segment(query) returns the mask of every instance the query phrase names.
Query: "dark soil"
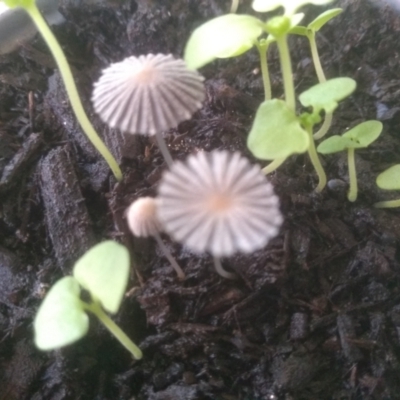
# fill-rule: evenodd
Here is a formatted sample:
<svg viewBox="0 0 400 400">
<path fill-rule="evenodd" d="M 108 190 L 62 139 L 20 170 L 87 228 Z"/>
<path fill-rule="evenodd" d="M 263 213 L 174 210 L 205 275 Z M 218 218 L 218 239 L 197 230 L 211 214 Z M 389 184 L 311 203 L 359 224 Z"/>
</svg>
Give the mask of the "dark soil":
<svg viewBox="0 0 400 400">
<path fill-rule="evenodd" d="M 230 0 L 157 0 L 87 4 L 65 0 L 62 10 L 68 22 L 54 29 L 70 61 L 88 113 L 123 167 L 124 181 L 118 184 L 77 126 L 49 52 L 39 36 L 16 52 L 0 58 L 0 287 L 0 400 L 126 399 L 147 400 L 247 400 L 400 399 L 400 210 L 375 210 L 373 202 L 394 197 L 375 188 L 377 174 L 400 160 L 400 16 L 382 1 L 344 0 L 336 2 L 346 11 L 322 30 L 317 41 L 327 77 L 348 76 L 358 80 L 357 92 L 337 109 L 332 132 L 337 134 L 366 119 L 381 119 L 385 125 L 382 137 L 368 149 L 356 153 L 360 193 L 356 203 L 347 202 L 347 167 L 345 154 L 323 157 L 330 184 L 321 194 L 315 194 L 316 176 L 306 156 L 294 156 L 270 177 L 280 198 L 285 221 L 279 236 L 260 252 L 224 260 L 224 268 L 236 271 L 239 280 L 224 280 L 214 272 L 210 256 L 197 257 L 164 238 L 188 276 L 181 282 L 152 240 L 137 240 L 129 234 L 124 217 L 125 208 L 139 196 L 154 195 L 165 164 L 152 138 L 125 135 L 105 127 L 91 109 L 90 96 L 92 85 L 106 65 L 130 55 L 163 52 L 180 56 L 191 31 L 200 23 L 229 10 Z M 116 320 L 145 352 L 142 361 L 135 361 L 95 319 L 87 337 L 70 347 L 42 354 L 33 345 L 32 317 L 48 288 L 59 278 L 70 273 L 73 262 L 92 245 L 109 237 L 122 242 L 130 249 L 134 261 L 129 293 Z M 202 70 L 206 78 L 207 100 L 203 109 L 166 136 L 173 156 L 182 159 L 189 153 L 220 148 L 238 150 L 250 157 L 244 142 L 263 92 L 256 50 L 234 60 L 218 60 Z M 306 42 L 301 38 L 291 38 L 297 92 L 317 83 Z M 275 49 L 270 56 L 274 96 L 283 94 Z M 323 8 L 306 7 L 306 21 L 312 20 Z M 248 1 L 239 12 L 251 12 Z"/>
</svg>

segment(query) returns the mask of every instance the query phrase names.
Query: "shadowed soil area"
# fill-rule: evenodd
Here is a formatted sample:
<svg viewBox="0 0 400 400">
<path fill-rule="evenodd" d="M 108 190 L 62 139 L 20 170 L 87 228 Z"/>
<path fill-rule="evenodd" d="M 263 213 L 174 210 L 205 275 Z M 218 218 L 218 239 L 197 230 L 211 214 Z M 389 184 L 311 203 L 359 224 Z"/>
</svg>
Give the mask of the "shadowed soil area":
<svg viewBox="0 0 400 400">
<path fill-rule="evenodd" d="M 160 0 L 88 3 L 65 0 L 60 8 L 67 21 L 53 29 L 69 60 L 88 115 L 119 162 L 124 174 L 124 181 L 118 184 L 77 125 L 51 55 L 39 36 L 15 52 L 0 57 L 0 400 L 115 400 L 399 400 L 400 393 L 400 209 L 375 209 L 374 202 L 397 197 L 395 193 L 383 192 L 374 185 L 377 174 L 400 161 L 400 15 L 383 1 L 341 0 L 332 5 L 345 9 L 316 36 L 326 77 L 348 76 L 358 81 L 357 91 L 336 110 L 330 134 L 338 134 L 367 119 L 382 120 L 384 132 L 368 149 L 356 152 L 359 194 L 356 203 L 347 202 L 348 176 L 346 153 L 321 158 L 330 182 L 321 194 L 313 192 L 318 181 L 307 155 L 292 156 L 270 178 L 279 197 L 285 220 L 279 235 L 260 251 L 223 260 L 223 267 L 238 274 L 238 280 L 225 280 L 215 273 L 211 255 L 196 256 L 164 236 L 164 241 L 188 276 L 181 283 L 153 239 L 136 239 L 129 233 L 124 214 L 129 203 L 142 196 L 155 196 L 165 164 L 153 137 L 127 135 L 105 126 L 94 113 L 90 100 L 92 86 L 105 66 L 131 55 L 162 53 L 182 56 L 184 45 L 194 28 L 209 19 L 229 12 L 230 0 Z M 110 238 L 127 245 L 133 258 L 129 291 L 115 320 L 144 351 L 144 359 L 137 361 L 93 318 L 88 335 L 75 344 L 46 354 L 34 348 L 32 321 L 43 296 L 56 280 L 71 273 L 72 265 L 91 245 Z M 239 58 L 214 61 L 200 71 L 206 78 L 206 100 L 203 108 L 190 119 L 164 135 L 173 157 L 179 159 L 201 150 L 224 149 L 238 151 L 257 163 L 246 148 L 246 138 L 264 92 L 255 48 Z M 297 94 L 317 83 L 307 41 L 300 37 L 290 37 Z M 282 97 L 282 84 L 276 48 L 272 46 L 269 56 L 273 95 Z M 304 7 L 306 24 L 328 8 Z M 243 1 L 238 13 L 253 13 L 249 1 Z"/>
</svg>

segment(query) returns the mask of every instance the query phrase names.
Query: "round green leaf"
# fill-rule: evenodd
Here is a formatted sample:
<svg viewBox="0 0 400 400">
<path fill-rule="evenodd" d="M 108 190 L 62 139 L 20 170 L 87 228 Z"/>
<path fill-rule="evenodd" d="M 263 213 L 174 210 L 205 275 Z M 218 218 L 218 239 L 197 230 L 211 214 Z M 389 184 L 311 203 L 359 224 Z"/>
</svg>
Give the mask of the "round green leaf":
<svg viewBox="0 0 400 400">
<path fill-rule="evenodd" d="M 329 154 L 339 152 L 344 150 L 347 149 L 350 144 L 350 142 L 347 138 L 341 137 L 343 136 L 334 135 L 325 140 L 318 145 L 317 150 L 319 153 L 324 154 Z"/>
<path fill-rule="evenodd" d="M 339 78 L 331 79 L 325 82 L 317 84 L 299 95 L 299 100 L 304 107 L 313 106 L 314 111 L 318 112 L 323 109 L 328 113 L 332 113 L 337 107 L 339 102 L 353 93 L 356 87 L 356 82 L 350 78 L 343 77 Z"/>
<path fill-rule="evenodd" d="M 75 264 L 73 271 L 73 275 L 82 287 L 89 291 L 93 297 L 98 300 L 106 310 L 112 313 L 116 313 L 120 306 L 128 283 L 130 264 L 128 251 L 125 247 L 113 241 L 105 241 L 93 247 L 82 256 Z"/>
<path fill-rule="evenodd" d="M 252 6 L 255 11 L 260 12 L 268 12 L 274 10 L 280 6 L 284 7 L 285 11 L 285 15 L 290 15 L 294 14 L 296 10 L 306 4 L 322 5 L 327 4 L 334 0 L 254 0 Z"/>
<path fill-rule="evenodd" d="M 376 180 L 377 186 L 381 188 L 381 189 L 390 190 L 400 190 L 400 164 L 396 164 L 383 172 L 379 175 L 378 176 Z"/>
<path fill-rule="evenodd" d="M 74 342 L 84 336 L 88 332 L 89 320 L 87 315 L 83 310 L 79 299 L 80 291 L 78 282 L 72 277 L 64 277 L 57 282 L 50 290 L 47 294 L 38 310 L 34 321 L 35 343 L 38 348 L 42 350 L 50 350 L 58 348 Z"/>
<path fill-rule="evenodd" d="M 255 119 L 247 140 L 247 145 L 249 149 L 255 157 L 266 160 L 273 160 L 279 158 L 285 158 L 294 153 L 303 153 L 308 149 L 309 143 L 309 135 L 301 126 L 297 117 L 293 111 L 289 109 L 285 102 L 281 100 L 274 99 L 262 103 L 257 111 Z"/>
<path fill-rule="evenodd" d="M 335 8 L 335 9 L 328 10 L 324 12 L 317 17 L 308 25 L 308 29 L 312 29 L 316 32 L 320 30 L 324 25 L 336 16 L 343 12 L 343 9 L 339 8 Z"/>
<path fill-rule="evenodd" d="M 184 58 L 189 68 L 197 69 L 203 66 L 217 58 L 227 58 L 236 56 L 241 54 L 253 47 L 257 39 L 263 31 L 263 22 L 256 18 L 248 15 L 227 14 L 211 20 L 200 26 L 193 32 L 186 45 L 184 53 Z"/>
<path fill-rule="evenodd" d="M 350 141 L 349 148 L 364 148 L 368 146 L 379 137 L 382 131 L 383 126 L 381 122 L 374 120 L 366 121 L 357 125 L 342 135 L 342 137 L 347 139 Z"/>
</svg>

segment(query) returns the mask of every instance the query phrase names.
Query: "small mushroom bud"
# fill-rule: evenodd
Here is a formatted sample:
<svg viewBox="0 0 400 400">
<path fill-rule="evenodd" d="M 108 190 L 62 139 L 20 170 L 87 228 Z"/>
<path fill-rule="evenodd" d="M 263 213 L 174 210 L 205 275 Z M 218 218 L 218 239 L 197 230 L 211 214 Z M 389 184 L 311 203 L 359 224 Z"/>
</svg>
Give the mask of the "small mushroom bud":
<svg viewBox="0 0 400 400">
<path fill-rule="evenodd" d="M 153 236 L 176 272 L 179 279 L 183 280 L 186 276 L 163 242 L 159 233 L 162 229 L 156 213 L 156 200 L 150 197 L 143 197 L 133 202 L 127 210 L 126 215 L 129 228 L 134 235 L 140 237 L 146 237 Z"/>
</svg>

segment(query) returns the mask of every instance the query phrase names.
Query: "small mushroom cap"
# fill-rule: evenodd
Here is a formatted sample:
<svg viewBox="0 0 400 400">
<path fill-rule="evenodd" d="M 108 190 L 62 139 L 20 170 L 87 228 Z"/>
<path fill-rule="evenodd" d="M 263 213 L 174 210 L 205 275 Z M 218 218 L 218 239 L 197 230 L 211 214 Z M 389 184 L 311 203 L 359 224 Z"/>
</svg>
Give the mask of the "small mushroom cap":
<svg viewBox="0 0 400 400">
<path fill-rule="evenodd" d="M 385 190 L 400 190 L 400 164 L 397 164 L 393 166 L 384 171 L 380 174 L 378 176 L 376 182 L 378 187 Z"/>
<path fill-rule="evenodd" d="M 282 220 L 278 197 L 274 195 L 273 188 L 257 165 L 251 165 L 248 160 L 239 154 L 225 151 L 215 151 L 211 153 L 202 152 L 189 156 L 185 163 L 176 161 L 170 170 L 165 173 L 159 186 L 158 209 L 159 218 L 165 230 L 176 240 L 198 253 L 208 251 L 217 257 L 229 256 L 237 252 L 251 252 L 266 245 L 271 238 L 277 235 Z"/>
<path fill-rule="evenodd" d="M 136 57 L 129 57 L 120 62 L 112 64 L 104 70 L 99 80 L 95 83 L 92 98 L 94 109 L 107 124 L 114 128 L 118 128 L 129 133 L 156 134 L 176 126 L 181 122 L 190 118 L 201 106 L 205 96 L 204 79 L 197 71 L 189 70 L 183 60 L 176 59 L 171 55 L 149 54 Z"/>
<path fill-rule="evenodd" d="M 148 197 L 140 198 L 132 203 L 127 210 L 126 215 L 129 228 L 134 235 L 140 237 L 146 237 L 153 236 L 157 234 L 161 231 L 161 225 L 158 219 L 156 209 L 156 202 L 154 198 Z"/>
</svg>

